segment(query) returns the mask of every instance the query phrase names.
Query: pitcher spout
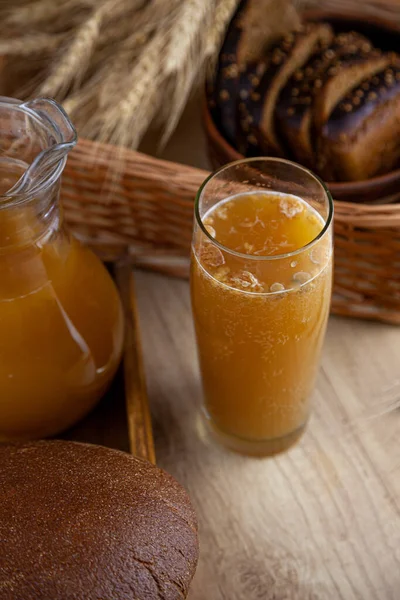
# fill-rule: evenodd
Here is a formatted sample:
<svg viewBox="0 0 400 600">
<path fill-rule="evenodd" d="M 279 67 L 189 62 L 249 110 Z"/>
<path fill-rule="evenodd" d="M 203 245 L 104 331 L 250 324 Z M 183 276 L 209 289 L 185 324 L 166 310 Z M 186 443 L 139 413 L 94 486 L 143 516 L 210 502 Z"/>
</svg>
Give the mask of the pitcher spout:
<svg viewBox="0 0 400 600">
<path fill-rule="evenodd" d="M 36 192 L 48 178 L 57 171 L 57 177 L 61 174 L 69 152 L 75 145 L 77 141 L 77 133 L 65 111 L 55 100 L 47 98 L 39 98 L 22 103 L 8 98 L 0 98 L 0 109 L 9 111 L 11 116 L 9 120 L 11 124 L 10 133 L 11 142 L 1 156 L 1 160 L 16 160 L 25 163 L 26 169 L 19 179 L 4 195 L 9 197 L 26 196 Z M 19 131 L 18 138 L 16 135 L 17 124 Z M 13 137 L 17 137 L 13 143 Z"/>
</svg>

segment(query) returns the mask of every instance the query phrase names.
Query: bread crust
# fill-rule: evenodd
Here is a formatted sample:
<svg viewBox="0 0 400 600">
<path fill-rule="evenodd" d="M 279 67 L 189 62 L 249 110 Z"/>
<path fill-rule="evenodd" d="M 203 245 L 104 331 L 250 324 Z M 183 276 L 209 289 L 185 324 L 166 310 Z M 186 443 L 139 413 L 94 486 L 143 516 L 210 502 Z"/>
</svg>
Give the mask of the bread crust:
<svg viewBox="0 0 400 600">
<path fill-rule="evenodd" d="M 0 556 L 0 600 L 126 600 L 181 600 L 185 598 L 197 564 L 198 546 L 196 517 L 186 492 L 171 476 L 151 464 L 121 452 L 97 446 L 59 441 L 48 441 L 0 447 L 0 539 L 4 541 L 6 549 Z"/>
</svg>

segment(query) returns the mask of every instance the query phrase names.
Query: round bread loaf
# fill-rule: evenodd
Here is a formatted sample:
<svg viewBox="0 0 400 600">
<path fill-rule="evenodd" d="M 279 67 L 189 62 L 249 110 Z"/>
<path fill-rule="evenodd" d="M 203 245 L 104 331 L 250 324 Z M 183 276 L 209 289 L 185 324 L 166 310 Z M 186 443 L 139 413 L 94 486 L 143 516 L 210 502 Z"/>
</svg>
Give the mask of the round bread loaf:
<svg viewBox="0 0 400 600">
<path fill-rule="evenodd" d="M 181 600 L 185 598 L 197 564 L 198 546 L 196 517 L 188 496 L 184 490 L 170 475 L 153 465 L 124 453 L 98 446 L 62 441 L 45 441 L 0 447 L 0 600 Z"/>
</svg>

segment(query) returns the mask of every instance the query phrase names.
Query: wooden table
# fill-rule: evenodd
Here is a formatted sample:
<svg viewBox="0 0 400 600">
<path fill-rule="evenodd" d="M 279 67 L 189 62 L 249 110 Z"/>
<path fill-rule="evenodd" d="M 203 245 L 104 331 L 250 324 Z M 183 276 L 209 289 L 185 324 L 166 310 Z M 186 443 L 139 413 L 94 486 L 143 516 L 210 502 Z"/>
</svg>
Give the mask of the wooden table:
<svg viewBox="0 0 400 600">
<path fill-rule="evenodd" d="M 252 459 L 233 454 L 215 445 L 202 428 L 199 412 L 201 393 L 187 282 L 138 271 L 136 279 L 147 380 L 152 412 L 158 464 L 173 474 L 188 490 L 199 514 L 201 557 L 189 599 L 197 600 L 400 600 L 400 408 L 391 410 L 391 397 L 396 398 L 396 391 L 387 390 L 397 382 L 400 407 L 400 328 L 336 318 L 330 320 L 315 397 L 315 409 L 307 431 L 301 442 L 287 453 L 271 459 Z M 70 433 L 70 438 L 84 439 L 126 449 L 128 445 L 123 406 L 116 406 L 110 396 L 90 418 Z M 169 151 L 174 158 L 188 159 L 193 141 L 185 130 L 185 121 Z M 193 162 L 199 165 L 198 154 Z"/>
</svg>

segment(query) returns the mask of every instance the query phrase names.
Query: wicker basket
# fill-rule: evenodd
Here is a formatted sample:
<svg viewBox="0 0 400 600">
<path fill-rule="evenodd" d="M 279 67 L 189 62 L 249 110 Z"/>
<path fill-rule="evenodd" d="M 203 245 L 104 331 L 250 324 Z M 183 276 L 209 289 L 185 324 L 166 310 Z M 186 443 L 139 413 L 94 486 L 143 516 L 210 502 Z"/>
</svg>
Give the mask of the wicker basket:
<svg viewBox="0 0 400 600">
<path fill-rule="evenodd" d="M 188 274 L 189 251 L 192 229 L 194 196 L 208 172 L 178 164 L 159 160 L 133 151 L 81 140 L 72 152 L 67 164 L 63 180 L 62 198 L 66 219 L 75 234 L 107 260 L 130 260 L 136 264 L 185 278 Z M 335 283 L 332 311 L 337 314 L 380 320 L 391 323 L 400 323 L 400 204 L 370 205 L 336 202 L 335 227 Z"/>
<path fill-rule="evenodd" d="M 129 260 L 138 265 L 156 269 L 176 276 L 187 277 L 193 218 L 193 202 L 196 192 L 208 173 L 199 169 L 161 160 L 127 149 L 81 139 L 69 157 L 64 171 L 61 196 L 66 220 L 77 237 L 89 245 L 105 260 L 115 261 L 122 259 Z"/>
</svg>

